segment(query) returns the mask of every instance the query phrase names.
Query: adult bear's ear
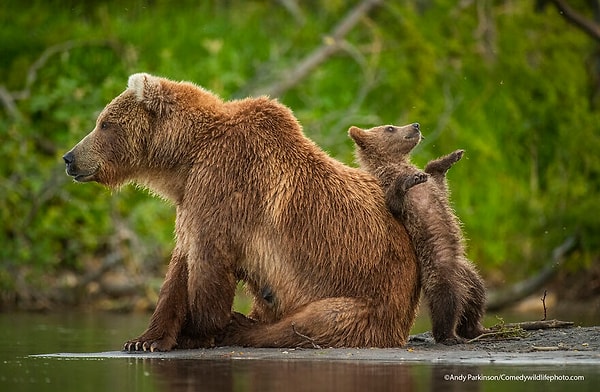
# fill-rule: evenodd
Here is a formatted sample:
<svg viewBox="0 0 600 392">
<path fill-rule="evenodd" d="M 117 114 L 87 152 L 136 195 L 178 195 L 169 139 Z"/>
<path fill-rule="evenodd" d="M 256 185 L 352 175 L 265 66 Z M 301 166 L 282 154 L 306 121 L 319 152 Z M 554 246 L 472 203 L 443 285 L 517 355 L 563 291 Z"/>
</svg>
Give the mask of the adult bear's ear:
<svg viewBox="0 0 600 392">
<path fill-rule="evenodd" d="M 168 114 L 173 100 L 170 92 L 166 85 L 167 81 L 161 78 L 145 73 L 137 73 L 130 76 L 128 82 L 128 88 L 134 92 L 137 101 L 144 104 L 148 110 L 158 115 Z"/>
<path fill-rule="evenodd" d="M 364 140 L 365 131 L 362 129 L 355 126 L 351 126 L 349 129 L 348 133 L 358 147 L 363 148 L 365 147 L 365 138 Z"/>
</svg>

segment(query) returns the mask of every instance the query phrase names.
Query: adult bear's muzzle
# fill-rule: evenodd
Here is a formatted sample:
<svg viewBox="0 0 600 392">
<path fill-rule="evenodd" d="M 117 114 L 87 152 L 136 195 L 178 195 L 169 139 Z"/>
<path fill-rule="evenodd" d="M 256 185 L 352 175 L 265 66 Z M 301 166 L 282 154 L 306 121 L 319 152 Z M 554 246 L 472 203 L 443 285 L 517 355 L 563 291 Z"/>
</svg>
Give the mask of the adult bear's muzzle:
<svg viewBox="0 0 600 392">
<path fill-rule="evenodd" d="M 97 168 L 88 171 L 82 170 L 77 166 L 74 152 L 71 150 L 62 157 L 65 163 L 66 167 L 66 172 L 68 175 L 73 177 L 75 181 L 79 182 L 83 182 L 92 181 L 97 171 Z"/>
<path fill-rule="evenodd" d="M 75 176 L 77 175 L 74 164 L 75 158 L 73 153 L 72 150 L 62 156 L 66 166 L 66 173 L 71 176 Z"/>
</svg>

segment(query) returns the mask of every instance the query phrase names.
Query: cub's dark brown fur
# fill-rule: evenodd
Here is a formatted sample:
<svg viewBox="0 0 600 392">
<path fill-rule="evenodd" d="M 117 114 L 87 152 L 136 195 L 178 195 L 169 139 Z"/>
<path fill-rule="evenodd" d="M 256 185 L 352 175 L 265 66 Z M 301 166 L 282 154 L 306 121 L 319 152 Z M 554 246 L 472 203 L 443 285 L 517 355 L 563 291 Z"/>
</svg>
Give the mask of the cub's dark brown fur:
<svg viewBox="0 0 600 392">
<path fill-rule="evenodd" d="M 436 341 L 448 344 L 454 344 L 476 336 L 485 331 L 481 323 L 485 302 L 485 286 L 474 265 L 467 259 L 460 222 L 450 206 L 448 189 L 445 175 L 448 169 L 463 156 L 463 151 L 459 150 L 428 163 L 424 173 L 409 161 L 409 154 L 421 139 L 418 123 L 400 127 L 388 125 L 365 130 L 355 127 L 350 127 L 349 134 L 357 145 L 356 154 L 361 167 L 378 177 L 386 194 L 386 205 L 405 225 L 413 241 L 421 268 L 421 281 L 432 318 L 432 331 Z"/>
<path fill-rule="evenodd" d="M 265 97 L 225 101 L 205 89 L 186 82 L 176 82 L 146 74 L 130 76 L 128 88 L 105 107 L 98 119 L 95 129 L 63 157 L 69 174 L 79 182 L 94 181 L 113 187 L 134 182 L 173 202 L 176 207 L 176 243 L 166 277 L 148 328 L 142 335 L 125 343 L 125 350 L 164 350 L 222 345 L 295 347 L 299 346 L 396 347 L 405 344 L 416 313 L 420 289 L 417 260 L 405 228 L 386 208 L 383 193 L 376 178 L 361 170 L 349 167 L 331 158 L 307 138 L 290 110 L 276 101 Z M 242 280 L 256 299 L 249 317 L 231 313 L 236 284 Z"/>
</svg>

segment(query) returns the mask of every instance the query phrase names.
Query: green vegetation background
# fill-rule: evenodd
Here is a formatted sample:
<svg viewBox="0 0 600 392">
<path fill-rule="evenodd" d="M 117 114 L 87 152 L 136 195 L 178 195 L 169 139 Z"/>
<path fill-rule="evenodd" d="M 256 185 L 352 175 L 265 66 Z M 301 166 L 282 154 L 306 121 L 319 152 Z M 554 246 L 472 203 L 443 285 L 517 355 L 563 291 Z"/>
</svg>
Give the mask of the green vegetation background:
<svg viewBox="0 0 600 392">
<path fill-rule="evenodd" d="M 571 257 L 569 268 L 589 268 L 600 254 L 598 199 L 600 184 L 600 144 L 598 106 L 598 44 L 565 21 L 552 6 L 535 13 L 533 1 L 493 1 L 416 0 L 383 2 L 347 34 L 343 49 L 278 98 L 292 108 L 305 128 L 305 133 L 336 158 L 353 166 L 353 146 L 347 135 L 347 127 L 420 122 L 426 139 L 413 158 L 417 165 L 458 148 L 466 149 L 466 156 L 449 174 L 455 208 L 464 223 L 470 255 L 491 285 L 515 281 L 533 273 L 549 260 L 550 251 L 570 235 L 579 234 L 581 249 Z M 130 276 L 154 274 L 160 282 L 173 242 L 173 207 L 131 186 L 114 192 L 95 184 L 74 184 L 65 174 L 61 156 L 94 127 L 95 117 L 108 102 L 125 88 L 128 74 L 144 71 L 178 80 L 190 80 L 228 99 L 251 95 L 278 81 L 311 51 L 328 43 L 327 35 L 355 4 L 340 0 L 302 1 L 296 14 L 277 1 L 30 1 L 8 0 L 0 4 L 0 89 L 3 104 L 0 111 L 0 287 L 4 300 L 17 300 L 24 288 L 40 288 L 53 284 L 70 285 L 69 280 L 94 271 L 104 267 L 120 269 Z"/>
</svg>

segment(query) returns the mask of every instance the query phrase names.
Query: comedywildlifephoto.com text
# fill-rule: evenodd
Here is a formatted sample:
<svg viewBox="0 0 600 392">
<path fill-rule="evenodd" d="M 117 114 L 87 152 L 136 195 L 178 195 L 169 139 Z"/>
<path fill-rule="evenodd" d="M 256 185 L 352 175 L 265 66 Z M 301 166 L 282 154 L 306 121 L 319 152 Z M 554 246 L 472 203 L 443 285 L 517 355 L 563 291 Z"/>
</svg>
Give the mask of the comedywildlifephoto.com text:
<svg viewBox="0 0 600 392">
<path fill-rule="evenodd" d="M 510 381 L 533 382 L 541 382 L 580 381 L 584 381 L 585 377 L 582 375 L 571 375 L 551 374 L 539 373 L 514 375 L 504 374 L 493 375 L 481 374 L 465 373 L 463 374 L 446 374 L 442 377 L 447 381 L 456 381 L 460 382 L 473 381 Z"/>
</svg>

